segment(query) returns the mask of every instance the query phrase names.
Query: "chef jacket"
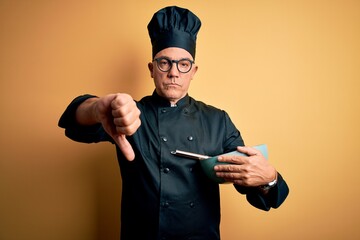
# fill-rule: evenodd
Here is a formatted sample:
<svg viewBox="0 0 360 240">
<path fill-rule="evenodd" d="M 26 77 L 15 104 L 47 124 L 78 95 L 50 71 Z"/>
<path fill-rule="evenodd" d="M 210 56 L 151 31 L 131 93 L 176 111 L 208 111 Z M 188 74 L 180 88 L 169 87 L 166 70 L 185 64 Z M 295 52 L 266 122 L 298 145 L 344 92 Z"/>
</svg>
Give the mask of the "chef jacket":
<svg viewBox="0 0 360 240">
<path fill-rule="evenodd" d="M 139 239 L 143 240 L 162 239 L 180 240 L 188 239 L 215 240 L 220 239 L 219 227 L 220 221 L 220 208 L 219 185 L 207 178 L 200 166 L 199 161 L 176 156 L 170 153 L 175 150 L 182 150 L 212 156 L 236 150 L 237 145 L 243 147 L 244 143 L 240 133 L 234 125 L 226 112 L 196 100 L 187 95 L 177 102 L 176 106 L 170 106 L 169 101 L 161 97 L 155 91 L 151 96 L 147 96 L 135 103 L 141 112 L 141 125 L 133 136 L 127 137 L 135 152 L 135 161 L 127 161 L 116 145 L 116 150 L 122 178 L 121 235 L 121 240 Z M 65 135 L 76 141 L 90 143 L 105 141 L 114 142 L 99 123 L 93 126 L 81 126 L 76 123 L 75 116 L 76 109 L 84 100 L 96 96 L 90 95 L 83 95 L 74 99 L 60 118 L 59 126 L 65 128 Z M 268 210 L 272 207 L 277 208 L 285 199 L 288 193 L 288 187 L 279 173 L 277 185 L 265 196 L 256 188 L 243 187 L 234 185 L 238 192 L 246 195 L 248 202 L 259 209 Z"/>
</svg>

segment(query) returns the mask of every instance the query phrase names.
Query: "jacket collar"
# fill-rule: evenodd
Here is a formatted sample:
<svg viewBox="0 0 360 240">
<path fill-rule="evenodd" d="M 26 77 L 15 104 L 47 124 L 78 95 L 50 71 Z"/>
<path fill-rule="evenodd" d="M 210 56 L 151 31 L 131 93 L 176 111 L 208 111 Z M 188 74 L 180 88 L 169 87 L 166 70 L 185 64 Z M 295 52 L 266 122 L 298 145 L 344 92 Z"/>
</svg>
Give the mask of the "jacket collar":
<svg viewBox="0 0 360 240">
<path fill-rule="evenodd" d="M 152 96 L 155 101 L 159 106 L 160 107 L 171 107 L 170 101 L 165 98 L 160 96 L 156 93 L 156 91 L 155 89 L 152 95 Z M 190 102 L 190 98 L 188 94 L 186 94 L 183 98 L 179 100 L 176 104 L 177 107 L 180 107 L 188 105 Z"/>
</svg>

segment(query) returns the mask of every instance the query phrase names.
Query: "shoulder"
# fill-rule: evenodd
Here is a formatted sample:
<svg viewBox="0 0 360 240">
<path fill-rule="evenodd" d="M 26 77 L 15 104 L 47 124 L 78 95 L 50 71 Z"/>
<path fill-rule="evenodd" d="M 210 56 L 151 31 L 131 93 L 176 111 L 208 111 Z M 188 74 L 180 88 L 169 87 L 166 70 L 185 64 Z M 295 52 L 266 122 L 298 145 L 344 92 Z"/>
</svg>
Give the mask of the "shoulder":
<svg viewBox="0 0 360 240">
<path fill-rule="evenodd" d="M 137 105 L 140 109 L 145 107 L 149 105 L 149 104 L 153 102 L 153 100 L 152 96 L 145 96 L 143 97 L 139 100 L 135 100 L 135 101 Z"/>
<path fill-rule="evenodd" d="M 197 100 L 191 97 L 190 98 L 190 105 L 194 110 L 199 111 L 206 112 L 210 113 L 223 115 L 227 113 L 223 110 L 219 108 L 212 105 L 206 104 L 205 102 Z"/>
</svg>

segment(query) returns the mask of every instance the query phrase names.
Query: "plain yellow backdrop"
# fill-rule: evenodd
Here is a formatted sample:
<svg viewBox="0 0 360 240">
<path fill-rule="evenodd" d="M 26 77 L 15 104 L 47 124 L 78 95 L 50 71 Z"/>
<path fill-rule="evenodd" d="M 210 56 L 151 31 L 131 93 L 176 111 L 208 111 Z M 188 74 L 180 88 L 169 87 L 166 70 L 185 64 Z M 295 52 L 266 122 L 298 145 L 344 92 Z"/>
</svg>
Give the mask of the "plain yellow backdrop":
<svg viewBox="0 0 360 240">
<path fill-rule="evenodd" d="M 57 121 L 67 105 L 75 96 L 85 93 L 100 95 L 116 92 L 128 92 L 136 99 L 153 92 L 153 84 L 146 66 L 151 59 L 151 48 L 146 26 L 153 13 L 164 6 L 174 4 L 191 9 L 201 18 L 203 25 L 198 35 L 197 62 L 199 69 L 190 89 L 190 96 L 226 110 L 241 131 L 247 145 L 266 143 L 269 148 L 270 161 L 283 175 L 290 187 L 290 194 L 286 202 L 278 209 L 264 212 L 251 207 L 243 196 L 238 194 L 231 185 L 221 185 L 222 211 L 221 231 L 223 240 L 249 239 L 360 239 L 360 211 L 359 141 L 360 129 L 360 2 L 355 0 L 308 0 L 280 1 L 276 0 L 202 1 L 150 1 L 146 0 L 128 1 L 30 1 L 0 0 L 0 240 L 74 240 L 119 239 L 121 181 L 114 148 L 111 144 L 80 144 L 65 138 L 63 130 L 57 127 Z"/>
</svg>

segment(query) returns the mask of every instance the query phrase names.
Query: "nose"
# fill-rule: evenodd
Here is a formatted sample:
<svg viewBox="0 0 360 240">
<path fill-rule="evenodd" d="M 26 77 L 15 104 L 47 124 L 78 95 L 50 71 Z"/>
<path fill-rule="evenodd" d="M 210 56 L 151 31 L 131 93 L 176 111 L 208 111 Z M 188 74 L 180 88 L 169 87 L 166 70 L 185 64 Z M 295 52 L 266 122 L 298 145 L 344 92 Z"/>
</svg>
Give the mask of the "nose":
<svg viewBox="0 0 360 240">
<path fill-rule="evenodd" d="M 172 65 L 169 71 L 168 72 L 168 77 L 172 78 L 173 77 L 178 77 L 179 75 L 179 70 L 177 69 L 176 62 L 172 62 Z"/>
</svg>

